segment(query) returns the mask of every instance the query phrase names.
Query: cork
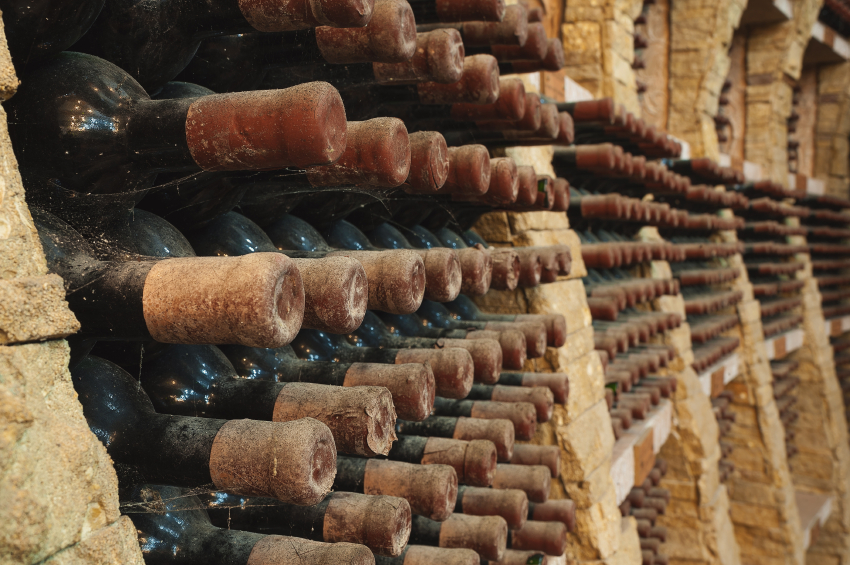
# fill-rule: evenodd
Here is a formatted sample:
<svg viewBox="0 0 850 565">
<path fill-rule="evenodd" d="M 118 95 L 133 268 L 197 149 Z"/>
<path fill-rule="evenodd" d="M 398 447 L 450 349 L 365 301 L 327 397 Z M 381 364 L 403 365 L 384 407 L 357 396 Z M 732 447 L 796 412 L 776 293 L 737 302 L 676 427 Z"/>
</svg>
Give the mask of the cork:
<svg viewBox="0 0 850 565">
<path fill-rule="evenodd" d="M 486 194 L 487 200 L 492 203 L 499 204 L 507 204 L 515 202 L 518 196 L 519 182 L 517 167 L 516 163 L 511 157 L 490 158 L 490 167 L 491 171 L 489 188 Z"/>
<path fill-rule="evenodd" d="M 526 137 L 541 129 L 542 122 L 541 105 L 539 95 L 534 93 L 525 93 L 526 100 L 524 104 L 525 111 L 519 118 L 507 120 L 502 119 L 490 120 L 479 120 L 475 122 L 478 129 L 489 131 L 501 131 L 507 136 L 511 136 L 515 138 Z M 551 129 L 550 124 L 547 128 Z"/>
<path fill-rule="evenodd" d="M 534 405 L 527 402 L 474 401 L 471 413 L 471 418 L 492 419 L 506 419 L 511 421 L 514 426 L 516 439 L 529 440 L 533 438 L 536 430 L 537 419 Z"/>
<path fill-rule="evenodd" d="M 535 131 L 541 128 L 543 118 L 542 113 L 543 104 L 541 101 L 540 96 L 536 93 L 526 93 L 525 112 L 520 120 L 523 128 L 529 131 Z"/>
<path fill-rule="evenodd" d="M 252 27 L 262 32 L 278 32 L 312 28 L 318 26 L 327 25 L 339 27 L 360 27 L 366 25 L 372 16 L 374 0 L 288 0 L 284 2 L 277 0 L 238 0 L 238 5 L 243 15 Z"/>
<path fill-rule="evenodd" d="M 569 208 L 570 197 L 569 190 L 569 182 L 565 179 L 559 177 L 554 180 L 553 195 L 554 204 L 553 202 L 552 211 L 566 212 Z M 562 112 L 560 116 L 567 115 L 569 114 Z"/>
<path fill-rule="evenodd" d="M 489 440 L 496 446 L 497 460 L 504 462 L 510 461 L 513 455 L 515 438 L 513 423 L 505 419 L 483 419 L 459 417 L 452 438 L 465 441 L 480 440 Z"/>
<path fill-rule="evenodd" d="M 368 308 L 395 314 L 409 314 L 415 312 L 421 304 L 425 289 L 425 264 L 417 252 L 403 249 L 384 251 L 338 251 L 328 254 L 328 257 L 342 256 L 357 259 L 362 265 L 368 278 Z"/>
<path fill-rule="evenodd" d="M 541 522 L 528 520 L 522 528 L 511 532 L 511 548 L 521 550 L 531 550 L 542 551 L 550 555 L 562 555 L 566 552 L 567 526 L 561 522 Z"/>
<path fill-rule="evenodd" d="M 474 378 L 474 362 L 470 353 L 464 349 L 456 348 L 447 348 L 443 349 L 404 349 L 399 351 L 395 359 L 395 364 L 420 363 L 429 363 L 434 376 L 436 394 L 444 398 L 460 399 L 465 398 L 470 392 Z"/>
<path fill-rule="evenodd" d="M 478 516 L 500 516 L 506 521 L 509 529 L 516 530 L 522 527 L 526 522 L 528 515 L 529 502 L 526 494 L 520 490 L 498 490 L 487 488 L 466 487 L 463 492 L 462 508 L 463 514 Z"/>
<path fill-rule="evenodd" d="M 421 465 L 386 460 L 372 459 L 366 463 L 366 472 L 364 478 L 364 493 L 372 495 L 386 495 L 404 498 L 409 504 L 412 513 L 438 521 L 443 521 L 452 513 L 456 503 L 458 484 L 457 474 L 452 466 L 439 464 Z"/>
<path fill-rule="evenodd" d="M 396 436 L 394 431 L 396 416 L 391 394 L 386 388 L 376 386 L 340 387 L 320 384 L 295 382 L 285 384 L 276 399 L 272 419 L 277 422 L 285 422 L 307 417 L 315 418 L 328 426 L 332 432 L 337 450 L 342 453 L 366 456 L 387 455 Z"/>
<path fill-rule="evenodd" d="M 491 487 L 498 489 L 519 489 L 524 491 L 531 502 L 540 503 L 546 502 L 548 498 L 551 480 L 550 470 L 544 466 L 530 466 L 507 464 L 498 464 Z"/>
<path fill-rule="evenodd" d="M 484 440 L 461 441 L 453 439 L 431 437 L 426 443 L 421 464 L 426 465 L 440 464 L 452 466 L 457 474 L 458 482 L 472 486 L 487 487 L 492 483 L 497 462 L 497 456 L 496 449 L 492 442 Z"/>
<path fill-rule="evenodd" d="M 520 79 L 512 78 L 500 78 L 499 97 L 493 104 L 480 104 L 458 103 L 451 106 L 451 118 L 461 121 L 497 120 L 518 121 L 525 115 L 526 99 L 525 85 Z"/>
<path fill-rule="evenodd" d="M 470 549 L 451 549 L 438 547 L 424 546 L 409 546 L 404 560 L 403 565 L 433 565 L 438 562 L 441 565 L 480 565 L 480 557 L 476 552 Z"/>
<path fill-rule="evenodd" d="M 501 62 L 507 62 L 523 60 L 543 60 L 545 57 L 549 48 L 549 43 L 543 23 L 536 22 L 527 24 L 527 37 L 525 42 L 521 45 L 495 44 L 491 45 L 491 53 Z"/>
<path fill-rule="evenodd" d="M 560 129 L 560 122 L 559 113 L 555 104 L 541 104 L 540 110 L 541 116 L 541 124 L 535 131 L 535 136 L 550 139 L 557 139 Z"/>
<path fill-rule="evenodd" d="M 440 192 L 444 193 L 475 196 L 485 194 L 489 188 L 490 180 L 490 159 L 489 152 L 484 145 L 466 145 L 465 146 L 448 148 L 449 164 L 448 176 Z"/>
<path fill-rule="evenodd" d="M 362 545 L 350 543 L 337 543 L 333 544 L 292 537 L 274 535 L 270 535 L 262 538 L 255 544 L 248 558 L 246 565 L 281 565 L 285 564 L 302 565 L 324 565 L 332 563 L 342 565 L 375 565 L 374 555 L 368 548 Z"/>
<path fill-rule="evenodd" d="M 536 411 L 537 421 L 542 423 L 550 420 L 552 416 L 554 404 L 554 396 L 548 388 L 544 387 L 526 387 L 506 386 L 498 384 L 494 386 L 493 393 L 491 400 L 498 402 L 527 402 L 533 404 Z"/>
<path fill-rule="evenodd" d="M 466 339 L 488 339 L 498 341 L 502 350 L 503 368 L 518 370 L 523 367 L 527 358 L 527 349 L 526 340 L 524 336 L 521 332 L 513 330 L 502 331 L 488 330 L 475 330 L 470 332 L 466 335 Z"/>
<path fill-rule="evenodd" d="M 533 248 L 515 248 L 520 264 L 520 270 L 518 280 L 518 285 L 528 289 L 539 285 L 543 267 L 539 253 Z"/>
<path fill-rule="evenodd" d="M 615 163 L 615 146 L 609 143 L 603 143 L 603 144 L 587 146 L 577 146 L 575 150 L 575 156 L 576 166 L 581 169 L 597 169 L 601 171 L 614 169 Z"/>
<path fill-rule="evenodd" d="M 491 248 L 487 248 L 493 261 L 493 273 L 491 283 L 491 287 L 495 290 L 514 290 L 518 286 L 520 275 L 521 266 L 519 256 L 513 249 L 505 248 Z"/>
<path fill-rule="evenodd" d="M 548 387 L 553 394 L 554 401 L 562 405 L 566 402 L 569 392 L 569 376 L 565 373 L 522 373 L 522 386 L 528 387 L 543 386 Z"/>
<path fill-rule="evenodd" d="M 397 63 L 373 63 L 373 72 L 377 82 L 383 84 L 406 84 L 421 82 L 432 82 L 450 84 L 459 81 L 462 77 L 465 53 L 463 42 L 459 32 L 452 28 L 442 28 L 417 34 L 416 52 L 409 61 Z"/>
<path fill-rule="evenodd" d="M 343 385 L 347 387 L 368 386 L 380 386 L 385 387 L 390 391 L 395 409 L 398 417 L 406 420 L 420 421 L 428 417 L 433 407 L 435 395 L 435 379 L 430 364 L 426 363 L 410 363 L 398 365 L 365 363 L 353 363 L 346 372 Z"/>
<path fill-rule="evenodd" d="M 521 314 L 516 316 L 515 322 L 537 321 L 542 322 L 546 329 L 547 341 L 547 345 L 551 347 L 559 347 L 563 346 L 566 340 L 567 330 L 566 320 L 562 314 Z"/>
<path fill-rule="evenodd" d="M 528 356 L 530 358 L 540 358 L 546 353 L 547 337 L 546 327 L 542 322 L 529 320 L 530 321 L 520 321 L 516 320 L 512 322 L 503 322 L 495 321 L 487 322 L 484 329 L 490 329 L 498 331 L 508 331 L 512 330 L 522 332 L 526 340 Z"/>
<path fill-rule="evenodd" d="M 332 163 L 340 157 L 346 146 L 345 110 L 340 95 L 330 84 L 323 82 L 312 82 L 285 89 L 209 95 L 196 99 L 188 109 L 185 128 L 187 145 L 194 162 L 203 169 L 211 171 L 256 170 L 276 169 L 291 166 L 302 168 Z"/>
<path fill-rule="evenodd" d="M 524 6 L 517 4 L 508 6 L 507 5 L 503 19 L 499 22 L 468 21 L 463 24 L 464 43 L 468 46 L 482 47 L 492 45 L 522 45 L 527 41 L 528 31 L 527 11 Z"/>
<path fill-rule="evenodd" d="M 613 124 L 616 113 L 616 105 L 611 97 L 594 100 L 582 101 L 575 103 L 572 114 L 574 119 L 578 122 L 601 122 L 604 124 Z"/>
<path fill-rule="evenodd" d="M 399 556 L 406 546 L 411 530 L 411 509 L 409 503 L 403 498 L 380 495 L 376 496 L 345 492 L 337 492 L 332 495 L 324 515 L 323 538 L 327 543 L 348 542 L 363 544 L 376 554 L 388 556 Z"/>
<path fill-rule="evenodd" d="M 510 463 L 518 465 L 539 465 L 546 466 L 550 471 L 552 478 L 557 478 L 560 473 L 560 448 L 557 446 L 545 446 L 522 444 L 515 447 Z"/>
<path fill-rule="evenodd" d="M 330 64 L 344 64 L 377 62 L 382 63 L 402 63 L 411 59 L 416 51 L 417 43 L 415 18 L 411 6 L 405 0 L 375 0 L 371 20 L 363 27 L 351 27 L 343 28 L 322 26 L 315 29 L 316 42 L 323 58 Z"/>
<path fill-rule="evenodd" d="M 460 263 L 462 276 L 461 293 L 473 296 L 482 296 L 489 290 L 492 280 L 493 264 L 491 256 L 481 244 L 478 244 L 474 247 L 461 249 L 457 250 L 458 256 Z"/>
<path fill-rule="evenodd" d="M 473 549 L 483 558 L 498 561 L 502 556 L 506 548 L 508 530 L 506 521 L 499 516 L 471 516 L 463 514 L 454 514 L 441 524 L 439 541 L 440 547 Z"/>
<path fill-rule="evenodd" d="M 576 506 L 575 501 L 564 499 L 562 500 L 551 500 L 544 503 L 532 504 L 530 514 L 530 519 L 540 522 L 560 522 L 566 525 L 569 531 L 574 531 L 576 526 Z"/>
<path fill-rule="evenodd" d="M 463 72 L 460 80 L 451 84 L 445 84 L 434 82 L 418 83 L 417 90 L 419 99 L 421 104 L 447 104 L 464 103 L 487 104 L 495 103 L 499 97 L 499 72 L 498 63 L 493 56 L 485 54 L 481 54 L 465 57 L 463 65 Z"/>
<path fill-rule="evenodd" d="M 546 51 L 546 55 L 543 59 L 543 70 L 550 71 L 559 71 L 565 67 L 567 63 L 567 57 L 564 51 L 564 42 L 556 37 L 549 39 L 549 47 Z"/>
<path fill-rule="evenodd" d="M 312 418 L 304 418 L 290 422 L 263 422 L 245 419 L 227 421 L 218 431 L 211 449 L 209 466 L 213 484 L 218 489 L 244 495 L 272 497 L 285 502 L 303 505 L 317 504 L 331 489 L 336 472 L 336 449 L 331 431 L 326 425 Z"/>
<path fill-rule="evenodd" d="M 444 185 L 448 177 L 449 169 L 449 161 L 448 150 L 445 139 L 439 132 L 417 132 L 409 136 L 411 152 L 411 162 L 409 176 L 404 184 L 405 192 L 416 194 L 434 194 Z"/>
<path fill-rule="evenodd" d="M 497 565 L 548 565 L 550 562 L 548 556 L 539 551 L 520 550 L 510 549 L 506 549 L 504 555 Z"/>
<path fill-rule="evenodd" d="M 516 204 L 523 206 L 531 206 L 536 202 L 537 188 L 537 174 L 532 166 L 522 165 L 517 167 L 518 188 Z"/>
<path fill-rule="evenodd" d="M 555 139 L 556 144 L 567 146 L 572 145 L 575 139 L 575 127 L 574 122 L 570 114 L 566 112 L 558 112 L 558 133 Z M 566 207 L 561 209 L 566 210 Z"/>
<path fill-rule="evenodd" d="M 436 11 L 438 18 L 441 22 L 456 22 L 479 21 L 499 22 L 504 18 L 506 8 L 504 0 L 436 0 Z"/>
<path fill-rule="evenodd" d="M 456 250 L 448 248 L 433 248 L 431 249 L 417 249 L 413 251 L 419 254 L 423 260 L 425 268 L 425 283 L 424 298 L 437 302 L 448 302 L 454 300 L 459 295 L 462 283 L 462 274 L 460 262 Z"/>
<path fill-rule="evenodd" d="M 436 345 L 441 348 L 457 348 L 466 349 L 472 357 L 474 364 L 474 381 L 486 384 L 491 384 L 497 381 L 502 368 L 502 354 L 501 347 L 497 341 L 483 339 L 473 340 L 440 338 Z"/>
<path fill-rule="evenodd" d="M 239 344 L 254 347 L 280 347 L 289 343 L 300 329 L 305 307 L 304 291 L 301 276 L 294 262 L 283 254 L 262 252 L 238 257 L 195 257 L 166 259 L 156 263 L 146 277 L 142 296 L 144 320 L 153 339 L 166 343 L 201 344 Z"/>
<path fill-rule="evenodd" d="M 411 151 L 407 130 L 403 121 L 395 118 L 377 118 L 366 121 L 347 123 L 347 146 L 340 158 L 333 164 L 307 168 L 306 173 L 309 182 L 314 186 L 329 186 L 352 185 L 370 187 L 393 188 L 403 184 L 409 175 L 411 163 Z"/>
<path fill-rule="evenodd" d="M 363 320 L 368 303 L 368 282 L 366 273 L 361 264 L 354 259 L 345 257 L 329 257 L 318 259 L 292 259 L 301 274 L 305 295 L 305 307 L 302 327 L 338 334 L 348 334 L 358 328 Z"/>
</svg>

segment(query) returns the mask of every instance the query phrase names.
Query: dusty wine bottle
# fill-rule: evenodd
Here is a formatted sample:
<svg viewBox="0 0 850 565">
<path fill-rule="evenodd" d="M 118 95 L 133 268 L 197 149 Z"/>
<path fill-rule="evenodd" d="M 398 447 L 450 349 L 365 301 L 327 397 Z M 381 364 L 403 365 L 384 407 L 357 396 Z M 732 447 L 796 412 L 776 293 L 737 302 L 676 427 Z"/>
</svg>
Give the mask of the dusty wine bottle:
<svg viewBox="0 0 850 565">
<path fill-rule="evenodd" d="M 499 516 L 476 516 L 461 514 L 454 514 L 442 522 L 437 522 L 421 516 L 413 516 L 410 543 L 448 548 L 462 548 L 473 549 L 483 558 L 498 561 L 505 551 L 508 535 L 508 529 L 506 521 Z"/>
<path fill-rule="evenodd" d="M 477 440 L 490 440 L 496 447 L 498 461 L 509 461 L 513 454 L 515 436 L 512 422 L 508 420 L 500 420 L 496 419 L 486 420 L 462 417 L 458 418 L 442 416 L 432 416 L 422 421 L 416 422 L 401 420 L 396 420 L 396 429 L 399 434 L 429 437 L 443 437 L 468 441 Z"/>
<path fill-rule="evenodd" d="M 202 502 L 188 491 L 177 487 L 143 484 L 136 488 L 130 501 L 121 508 L 129 516 L 137 530 L 145 562 L 154 565 L 200 565 L 213 562 L 241 565 L 296 562 L 306 565 L 319 565 L 332 562 L 344 565 L 374 565 L 374 559 L 370 550 L 362 545 L 350 543 L 324 543 L 300 538 L 262 534 L 216 527 L 212 525 Z"/>
<path fill-rule="evenodd" d="M 479 516 L 499 516 L 506 520 L 509 530 L 518 530 L 525 524 L 529 513 L 529 504 L 527 496 L 524 491 L 512 489 L 499 490 L 495 489 L 464 486 L 459 486 L 458 495 L 455 511 L 463 514 Z"/>
<path fill-rule="evenodd" d="M 401 434 L 386 457 L 391 460 L 425 465 L 444 464 L 452 466 L 457 474 L 458 483 L 483 487 L 490 486 L 496 466 L 497 455 L 495 447 L 492 442 L 485 440 L 466 441 L 435 437 L 405 436 Z"/>
<path fill-rule="evenodd" d="M 177 486 L 195 487 L 212 483 L 218 489 L 245 495 L 268 496 L 287 502 L 310 505 L 319 502 L 330 490 L 335 472 L 336 450 L 331 432 L 327 426 L 310 417 L 290 422 L 266 422 L 247 420 L 227 420 L 158 414 L 137 382 L 115 364 L 88 355 L 72 370 L 72 380 L 90 428 L 104 444 L 112 460 L 117 464 L 128 466 L 140 477 Z"/>
<path fill-rule="evenodd" d="M 514 426 L 516 439 L 527 440 L 532 439 L 536 430 L 537 414 L 534 405 L 528 402 L 499 402 L 475 400 L 452 400 L 439 397 L 435 398 L 434 415 L 488 419 L 506 419 L 511 421 Z"/>
<path fill-rule="evenodd" d="M 270 498 L 243 497 L 222 492 L 197 495 L 214 525 L 223 528 L 248 531 L 271 535 L 291 536 L 329 543 L 352 543 L 364 545 L 377 554 L 392 556 L 400 555 L 407 543 L 410 534 L 411 514 L 410 506 L 404 498 L 337 492 L 328 495 L 318 504 L 307 507 L 283 503 Z"/>
<path fill-rule="evenodd" d="M 252 348 L 238 345 L 220 347 L 240 377 L 247 379 L 257 379 L 275 382 L 300 382 L 349 387 L 360 386 L 384 386 L 390 391 L 398 417 L 408 420 L 417 421 L 427 418 L 433 406 L 435 391 L 434 376 L 429 363 L 385 364 L 361 363 L 338 363 L 323 361 L 299 360 L 289 346 L 274 349 Z"/>
</svg>

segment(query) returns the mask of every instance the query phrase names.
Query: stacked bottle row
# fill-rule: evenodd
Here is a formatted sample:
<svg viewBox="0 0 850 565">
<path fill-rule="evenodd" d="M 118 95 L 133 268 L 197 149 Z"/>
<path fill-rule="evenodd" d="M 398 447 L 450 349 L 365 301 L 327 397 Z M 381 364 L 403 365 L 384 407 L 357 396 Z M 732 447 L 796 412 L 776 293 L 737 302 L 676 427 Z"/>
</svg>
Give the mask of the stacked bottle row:
<svg viewBox="0 0 850 565">
<path fill-rule="evenodd" d="M 796 390 L 800 382 L 800 378 L 794 375 L 799 366 L 798 362 L 791 360 L 772 361 L 770 365 L 773 378 L 774 397 L 780 420 L 783 425 L 785 432 L 786 455 L 789 460 L 798 454 L 799 450 L 794 443 L 796 433 L 794 424 L 799 418 L 799 412 L 796 407 L 797 401 Z"/>
<path fill-rule="evenodd" d="M 160 563 L 247 562 L 424 563 L 524 562 L 562 555 L 576 516 L 573 501 L 548 501 L 549 483 L 560 474 L 559 448 L 521 445 L 568 395 L 567 375 L 522 372 L 527 361 L 565 343 L 566 325 L 563 316 L 485 314 L 467 296 L 552 282 L 571 271 L 568 247 L 491 249 L 468 227 L 487 209 L 568 210 L 567 182 L 543 176 L 504 157 L 491 159 L 489 149 L 511 145 L 570 144 L 574 135 L 572 117 L 504 75 L 563 66 L 563 49 L 524 8 L 486 0 L 458 6 L 437 2 L 335 0 L 304 7 L 285 0 L 248 6 L 224 0 L 198 8 L 137 7 L 117 0 L 100 0 L 76 11 L 38 14 L 49 26 L 34 26 L 27 10 L 4 10 L 10 44 L 23 85 L 7 108 L 13 144 L 50 269 L 65 279 L 68 303 L 83 327 L 72 339 L 72 377 L 90 427 L 106 446 L 118 473 L 123 510 L 134 520 L 147 561 Z M 669 153 L 667 138 L 643 131 L 644 143 Z"/>
<path fill-rule="evenodd" d="M 659 515 L 664 515 L 671 498 L 670 490 L 658 486 L 662 477 L 667 473 L 667 462 L 662 459 L 656 459 L 654 466 L 650 471 L 646 479 L 639 485 L 632 488 L 626 498 L 619 507 L 622 515 L 636 518 L 641 550 L 641 565 L 666 565 L 670 562 L 668 556 L 661 552 L 663 544 L 667 539 L 667 528 L 656 524 Z"/>
<path fill-rule="evenodd" d="M 728 390 L 722 390 L 715 396 L 711 400 L 713 411 L 718 424 L 719 434 L 720 458 L 718 463 L 719 473 L 719 479 L 721 483 L 725 483 L 730 477 L 735 470 L 735 466 L 729 457 L 734 449 L 734 445 L 731 441 L 723 441 L 730 436 L 732 431 L 732 427 L 736 420 L 735 414 L 730 408 L 732 401 L 732 392 Z"/>
</svg>

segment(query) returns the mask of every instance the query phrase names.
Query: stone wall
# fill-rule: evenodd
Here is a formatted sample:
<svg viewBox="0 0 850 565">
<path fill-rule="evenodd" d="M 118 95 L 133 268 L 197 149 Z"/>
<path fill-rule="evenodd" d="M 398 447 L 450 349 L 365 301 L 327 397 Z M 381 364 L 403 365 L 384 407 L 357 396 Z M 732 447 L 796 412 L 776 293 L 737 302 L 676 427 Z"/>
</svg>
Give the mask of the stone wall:
<svg viewBox="0 0 850 565">
<path fill-rule="evenodd" d="M 814 134 L 816 146 L 813 168 L 813 176 L 826 180 L 826 189 L 827 193 L 846 198 L 850 196 L 850 170 L 847 165 L 850 158 L 850 99 L 850 62 L 821 66 L 818 70 L 818 95 L 817 114 Z"/>
<path fill-rule="evenodd" d="M 48 274 L 40 242 L 27 207 L 17 165 L 7 133 L 5 112 L 0 108 L 0 507 L 0 562 L 11 565 L 78 565 L 100 563 L 143 564 L 134 526 L 126 516 L 120 516 L 116 476 L 105 448 L 90 431 L 72 385 L 68 369 L 69 349 L 63 338 L 80 328 L 64 299 L 63 281 L 57 276 Z M 18 84 L 3 34 L 0 28 L 0 96 L 4 100 L 12 96 Z"/>
</svg>

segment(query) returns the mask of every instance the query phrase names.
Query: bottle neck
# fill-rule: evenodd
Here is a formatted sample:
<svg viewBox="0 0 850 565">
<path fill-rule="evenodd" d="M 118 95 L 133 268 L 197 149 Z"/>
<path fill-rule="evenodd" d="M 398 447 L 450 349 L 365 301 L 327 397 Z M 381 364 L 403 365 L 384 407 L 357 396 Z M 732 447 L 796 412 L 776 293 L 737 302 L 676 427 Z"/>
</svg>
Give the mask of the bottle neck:
<svg viewBox="0 0 850 565">
<path fill-rule="evenodd" d="M 187 171 L 198 170 L 198 166 L 193 159 L 187 142 L 186 129 L 186 121 L 189 108 L 196 99 L 187 99 L 148 100 L 140 100 L 133 103 L 127 126 L 128 154 L 135 164 L 152 172 Z"/>
<path fill-rule="evenodd" d="M 332 495 L 328 495 L 318 504 L 311 506 L 302 506 L 283 503 L 271 498 L 242 497 L 220 493 L 200 497 L 207 505 L 207 511 L 211 521 L 215 526 L 237 530 L 242 530 L 270 535 L 280 535 L 291 536 L 318 541 L 324 541 L 324 517 Z"/>
</svg>

